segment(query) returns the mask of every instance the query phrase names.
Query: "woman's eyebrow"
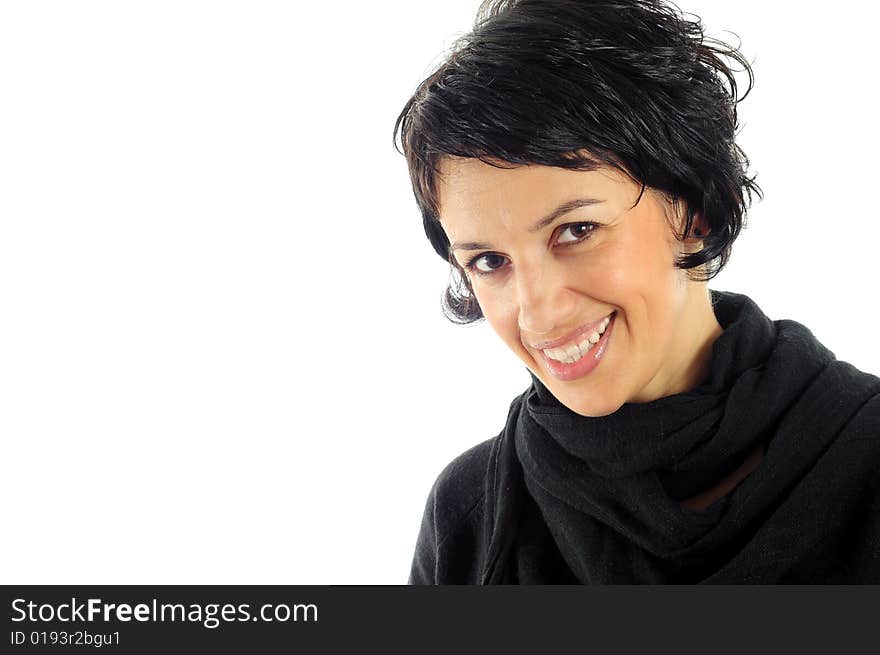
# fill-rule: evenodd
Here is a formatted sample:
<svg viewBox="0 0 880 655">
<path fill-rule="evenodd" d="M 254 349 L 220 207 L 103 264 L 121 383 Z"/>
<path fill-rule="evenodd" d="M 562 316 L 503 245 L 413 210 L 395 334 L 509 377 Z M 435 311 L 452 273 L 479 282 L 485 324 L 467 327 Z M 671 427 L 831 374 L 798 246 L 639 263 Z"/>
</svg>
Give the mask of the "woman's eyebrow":
<svg viewBox="0 0 880 655">
<path fill-rule="evenodd" d="M 602 203 L 605 201 L 592 198 L 580 198 L 568 201 L 560 205 L 546 216 L 537 222 L 528 229 L 531 234 L 539 231 L 546 227 L 565 214 L 582 207 Z"/>
<path fill-rule="evenodd" d="M 543 218 L 538 221 L 527 230 L 532 234 L 541 230 L 552 223 L 565 214 L 579 208 L 596 204 L 600 204 L 606 201 L 592 198 L 578 198 L 563 203 L 556 208 Z M 456 250 L 473 250 L 488 249 L 492 248 L 491 244 L 480 242 L 456 242 L 451 245 L 449 251 L 450 253 Z"/>
</svg>

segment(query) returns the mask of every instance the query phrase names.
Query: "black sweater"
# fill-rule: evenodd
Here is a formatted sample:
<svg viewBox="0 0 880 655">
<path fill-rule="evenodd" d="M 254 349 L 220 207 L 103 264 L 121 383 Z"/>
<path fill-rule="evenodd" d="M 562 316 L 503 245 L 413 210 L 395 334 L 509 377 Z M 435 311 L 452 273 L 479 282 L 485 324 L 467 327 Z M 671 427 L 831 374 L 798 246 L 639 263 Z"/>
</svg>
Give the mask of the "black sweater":
<svg viewBox="0 0 880 655">
<path fill-rule="evenodd" d="M 512 402 L 507 422 L 500 434 L 466 451 L 445 467 L 430 490 L 409 578 L 410 584 L 703 583 L 880 583 L 880 379 L 836 359 L 801 323 L 769 320 L 746 295 L 712 291 L 713 307 L 724 332 L 713 346 L 710 378 L 693 391 L 640 405 L 628 404 L 605 418 L 581 417 L 562 406 L 533 374 L 531 386 Z M 759 466 L 729 494 L 703 511 L 682 509 L 680 501 L 706 488 L 737 467 L 758 444 L 767 450 Z"/>
</svg>

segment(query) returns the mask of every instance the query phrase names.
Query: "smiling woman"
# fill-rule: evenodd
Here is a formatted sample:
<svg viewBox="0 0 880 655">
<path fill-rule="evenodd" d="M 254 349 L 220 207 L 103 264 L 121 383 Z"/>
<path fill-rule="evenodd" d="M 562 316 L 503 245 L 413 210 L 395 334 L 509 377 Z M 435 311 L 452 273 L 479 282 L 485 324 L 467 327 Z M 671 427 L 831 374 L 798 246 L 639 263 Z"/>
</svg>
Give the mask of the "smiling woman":
<svg viewBox="0 0 880 655">
<path fill-rule="evenodd" d="M 562 403 L 583 416 L 604 416 L 617 410 L 625 402 L 647 402 L 692 388 L 705 377 L 712 342 L 721 333 L 705 283 L 689 282 L 685 271 L 673 265 L 695 238 L 682 242 L 674 237 L 683 222 L 674 203 L 652 188 L 642 193 L 640 186 L 617 170 L 574 171 L 546 166 L 499 168 L 475 159 L 445 158 L 439 177 L 440 222 L 451 241 L 456 263 L 465 270 L 482 314 L 507 345 Z M 534 216 L 547 216 L 532 226 Z M 613 333 L 614 348 L 607 347 Z"/>
<path fill-rule="evenodd" d="M 735 142 L 737 87 L 730 60 L 752 71 L 738 51 L 704 37 L 701 24 L 658 0 L 493 0 L 482 4 L 474 28 L 408 101 L 396 125 L 429 242 L 453 268 L 443 310 L 455 322 L 486 321 L 529 371 L 532 384 L 512 402 L 504 430 L 458 457 L 441 472 L 429 494 L 409 581 L 413 583 L 683 583 L 880 582 L 880 379 L 837 359 L 800 322 L 769 319 L 747 295 L 710 290 L 707 284 L 726 264 L 757 186 L 747 172 L 748 160 Z"/>
</svg>

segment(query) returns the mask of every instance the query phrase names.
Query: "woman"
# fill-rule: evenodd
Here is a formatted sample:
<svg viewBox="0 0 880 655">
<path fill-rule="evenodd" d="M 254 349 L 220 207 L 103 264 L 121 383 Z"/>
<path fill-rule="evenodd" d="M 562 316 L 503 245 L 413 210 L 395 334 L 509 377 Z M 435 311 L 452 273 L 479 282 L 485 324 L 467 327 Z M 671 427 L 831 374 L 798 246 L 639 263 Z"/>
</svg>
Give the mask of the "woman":
<svg viewBox="0 0 880 655">
<path fill-rule="evenodd" d="M 399 134 L 428 239 L 455 273 L 443 305 L 449 317 L 462 323 L 484 318 L 529 370 L 532 384 L 513 401 L 501 434 L 465 452 L 446 467 L 430 491 L 410 576 L 410 583 L 880 583 L 880 379 L 835 358 L 802 324 L 769 318 L 745 295 L 709 290 L 706 284 L 725 266 L 757 184 L 747 175 L 748 159 L 735 143 L 737 86 L 726 58 L 752 72 L 739 52 L 702 37 L 702 26 L 659 0 L 495 0 L 482 4 L 473 32 L 462 38 L 447 61 L 421 84 L 398 118 L 394 134 Z"/>
</svg>

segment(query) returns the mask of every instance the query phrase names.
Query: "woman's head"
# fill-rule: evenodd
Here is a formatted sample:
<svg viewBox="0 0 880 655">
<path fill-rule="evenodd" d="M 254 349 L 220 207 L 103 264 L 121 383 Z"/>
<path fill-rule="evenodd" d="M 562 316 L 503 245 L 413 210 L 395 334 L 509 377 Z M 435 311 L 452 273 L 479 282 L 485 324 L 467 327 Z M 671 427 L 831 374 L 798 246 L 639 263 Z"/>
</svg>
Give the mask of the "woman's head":
<svg viewBox="0 0 880 655">
<path fill-rule="evenodd" d="M 679 241 L 671 226 L 684 224 L 681 205 L 649 187 L 643 191 L 631 178 L 610 167 L 587 172 L 537 165 L 499 168 L 473 158 L 444 158 L 438 192 L 444 230 L 452 241 L 452 257 L 470 279 L 471 289 L 490 325 L 506 344 L 565 406 L 586 416 L 602 416 L 616 411 L 624 402 L 645 402 L 689 388 L 703 372 L 693 370 L 698 354 L 715 326 L 704 283 L 691 282 L 674 261 L 701 247 L 698 237 Z M 605 317 L 613 319 L 603 332 Z"/>
<path fill-rule="evenodd" d="M 749 74 L 751 69 L 738 52 L 704 39 L 698 19 L 691 22 L 665 3 L 651 0 L 494 0 L 482 4 L 473 32 L 459 39 L 451 56 L 421 84 L 398 118 L 395 128 L 406 156 L 424 227 L 436 252 L 453 266 L 452 283 L 445 296 L 445 312 L 454 320 L 467 323 L 483 317 L 557 396 L 570 395 L 575 411 L 593 415 L 615 411 L 618 401 L 639 400 L 662 376 L 674 377 L 675 371 L 656 368 L 683 343 L 681 319 L 698 320 L 696 298 L 706 298 L 705 284 L 727 261 L 733 240 L 739 235 L 752 191 L 761 192 L 745 172 L 749 162 L 736 144 L 736 83 L 724 55 L 740 63 Z M 594 400 L 578 409 L 575 391 L 582 380 L 557 380 L 539 359 L 540 350 L 525 345 L 566 334 L 584 323 L 617 311 L 612 328 L 618 346 L 625 332 L 635 340 L 630 344 L 639 363 L 605 401 Z M 528 229 L 540 219 L 569 203 L 570 211 L 535 233 Z M 449 250 L 452 241 L 482 242 L 483 248 Z M 587 197 L 600 202 L 571 207 Z"/>
</svg>

